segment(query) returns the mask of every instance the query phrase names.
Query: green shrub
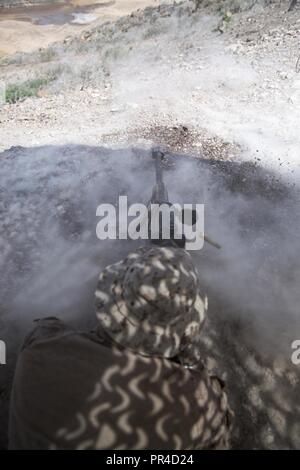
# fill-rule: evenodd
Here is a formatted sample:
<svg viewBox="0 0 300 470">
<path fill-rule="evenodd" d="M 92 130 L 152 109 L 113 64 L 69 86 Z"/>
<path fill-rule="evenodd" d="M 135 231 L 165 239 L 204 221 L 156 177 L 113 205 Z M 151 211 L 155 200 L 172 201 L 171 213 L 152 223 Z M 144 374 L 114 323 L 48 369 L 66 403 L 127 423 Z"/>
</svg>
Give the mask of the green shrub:
<svg viewBox="0 0 300 470">
<path fill-rule="evenodd" d="M 38 78 L 24 82 L 20 84 L 8 84 L 6 88 L 5 95 L 5 101 L 8 103 L 15 103 L 18 101 L 22 101 L 29 97 L 33 97 L 38 96 L 38 91 L 55 79 L 55 75 L 50 75 L 43 78 Z"/>
</svg>

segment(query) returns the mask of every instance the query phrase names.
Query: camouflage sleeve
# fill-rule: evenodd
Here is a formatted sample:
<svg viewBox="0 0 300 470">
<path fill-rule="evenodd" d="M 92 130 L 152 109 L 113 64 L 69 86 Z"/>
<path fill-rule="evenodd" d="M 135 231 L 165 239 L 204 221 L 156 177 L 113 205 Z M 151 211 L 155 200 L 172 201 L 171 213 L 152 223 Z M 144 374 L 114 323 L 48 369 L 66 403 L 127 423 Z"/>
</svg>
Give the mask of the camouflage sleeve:
<svg viewBox="0 0 300 470">
<path fill-rule="evenodd" d="M 198 382 L 195 392 L 195 397 L 199 410 L 199 419 L 195 424 L 192 431 L 192 436 L 195 443 L 195 449 L 228 449 L 230 445 L 230 434 L 233 415 L 228 402 L 227 395 L 224 389 L 224 383 L 218 377 L 209 375 L 202 371 L 200 380 Z"/>
</svg>

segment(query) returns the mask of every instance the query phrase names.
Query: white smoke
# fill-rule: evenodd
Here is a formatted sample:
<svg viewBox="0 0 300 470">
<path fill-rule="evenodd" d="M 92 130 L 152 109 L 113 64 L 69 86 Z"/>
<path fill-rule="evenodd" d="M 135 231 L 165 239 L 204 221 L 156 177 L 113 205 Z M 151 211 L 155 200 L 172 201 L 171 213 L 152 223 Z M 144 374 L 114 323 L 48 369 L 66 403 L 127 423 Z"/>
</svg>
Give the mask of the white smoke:
<svg viewBox="0 0 300 470">
<path fill-rule="evenodd" d="M 143 242 L 133 242 L 129 240 L 99 241 L 96 236 L 96 207 L 103 202 L 117 204 L 119 195 L 128 195 L 129 203 L 149 201 L 154 183 L 154 170 L 150 152 L 143 150 L 113 150 L 79 146 L 13 149 L 2 154 L 2 187 L 1 226 L 3 250 L 1 256 L 2 273 L 0 285 L 5 329 L 11 330 L 17 323 L 25 333 L 34 318 L 52 315 L 83 325 L 94 325 L 93 295 L 98 274 L 105 265 L 118 260 Z M 300 324 L 298 317 L 300 271 L 296 256 L 299 251 L 299 222 L 296 190 L 270 180 L 269 174 L 256 167 L 222 162 L 211 164 L 192 159 L 168 156 L 169 160 L 175 163 L 165 173 L 171 203 L 205 203 L 205 232 L 223 246 L 219 251 L 207 244 L 195 257 L 203 287 L 227 306 L 228 319 L 242 317 L 255 331 L 252 339 L 259 347 L 287 349 Z"/>
</svg>

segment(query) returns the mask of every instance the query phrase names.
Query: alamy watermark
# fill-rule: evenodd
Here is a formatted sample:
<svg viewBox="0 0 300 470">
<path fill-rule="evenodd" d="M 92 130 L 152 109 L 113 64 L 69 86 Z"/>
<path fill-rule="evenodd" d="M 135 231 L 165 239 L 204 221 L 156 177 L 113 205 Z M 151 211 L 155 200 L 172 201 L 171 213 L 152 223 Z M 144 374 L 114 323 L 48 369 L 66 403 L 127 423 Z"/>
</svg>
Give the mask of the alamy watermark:
<svg viewBox="0 0 300 470">
<path fill-rule="evenodd" d="M 96 231 L 97 238 L 101 240 L 109 239 L 113 240 L 117 239 L 148 240 L 169 240 L 171 239 L 180 240 L 184 237 L 186 250 L 199 250 L 203 247 L 204 241 L 204 204 L 171 204 L 167 203 L 161 204 L 152 203 L 148 205 L 137 203 L 128 205 L 128 201 L 127 196 L 120 196 L 117 206 L 107 203 L 97 206 L 96 215 L 101 218 L 97 224 Z"/>
<path fill-rule="evenodd" d="M 300 365 L 300 340 L 294 340 L 291 345 L 291 347 L 294 351 L 291 356 L 291 360 L 294 365 Z"/>
<path fill-rule="evenodd" d="M 0 340 L 0 365 L 5 365 L 6 363 L 6 345 L 4 341 L 2 340 Z"/>
</svg>

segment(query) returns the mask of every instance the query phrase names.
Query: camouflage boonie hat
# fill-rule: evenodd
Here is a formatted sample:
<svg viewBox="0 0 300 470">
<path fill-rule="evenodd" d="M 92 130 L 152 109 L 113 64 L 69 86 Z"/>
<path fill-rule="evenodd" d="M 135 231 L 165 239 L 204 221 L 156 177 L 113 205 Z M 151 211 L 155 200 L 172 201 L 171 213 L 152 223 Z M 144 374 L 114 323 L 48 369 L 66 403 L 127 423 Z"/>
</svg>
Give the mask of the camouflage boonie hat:
<svg viewBox="0 0 300 470">
<path fill-rule="evenodd" d="M 200 293 L 198 277 L 190 255 L 184 250 L 179 248 L 143 247 L 130 254 L 122 261 L 107 267 L 100 275 L 95 295 L 97 316 L 101 325 L 113 340 L 125 347 L 145 355 L 154 355 L 164 357 L 174 357 L 179 353 L 182 345 L 190 342 L 198 335 L 205 318 L 207 300 L 201 297 Z"/>
</svg>

